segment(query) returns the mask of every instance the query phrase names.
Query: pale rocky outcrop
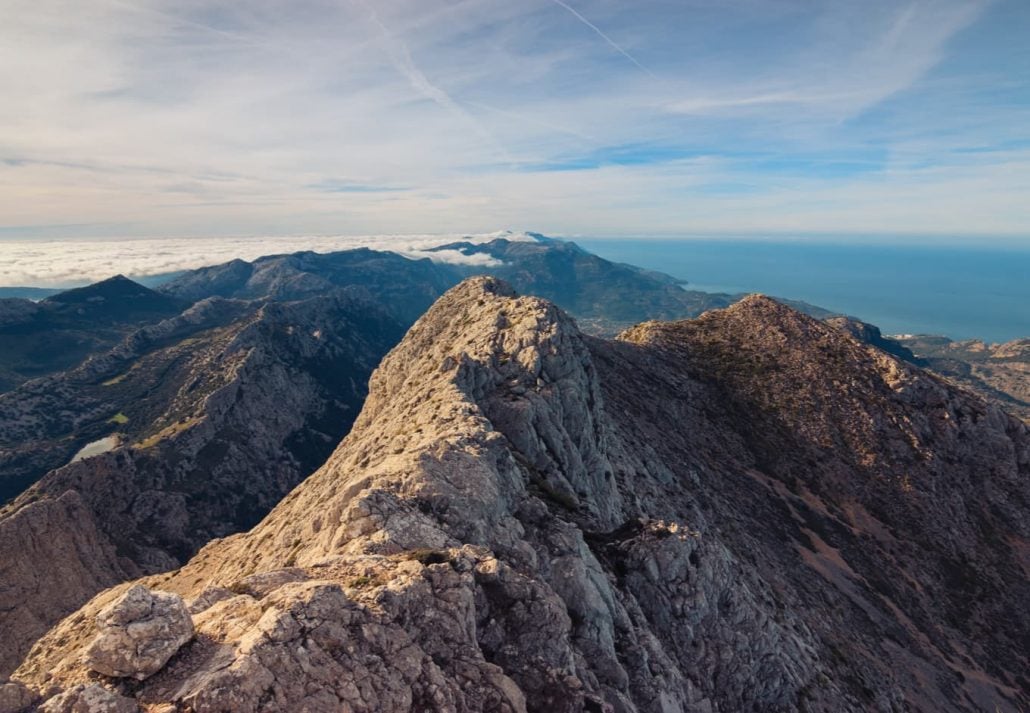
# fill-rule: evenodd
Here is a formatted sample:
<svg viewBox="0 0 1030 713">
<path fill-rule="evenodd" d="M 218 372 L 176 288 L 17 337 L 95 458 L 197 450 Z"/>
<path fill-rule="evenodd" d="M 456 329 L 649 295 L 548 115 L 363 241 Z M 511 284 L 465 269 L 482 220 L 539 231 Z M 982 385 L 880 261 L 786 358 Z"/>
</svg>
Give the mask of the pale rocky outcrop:
<svg viewBox="0 0 1030 713">
<path fill-rule="evenodd" d="M 194 629 L 190 614 L 181 596 L 173 593 L 153 591 L 142 585 L 135 585 L 101 611 L 96 617 L 97 636 L 85 651 L 85 662 L 89 669 L 110 677 L 130 677 L 141 680 L 159 671 L 181 647 L 193 637 Z"/>
<path fill-rule="evenodd" d="M 1025 565 L 1030 535 L 1030 435 L 1026 426 L 974 397 L 831 328 L 759 296 L 690 322 L 643 324 L 610 343 L 584 337 L 567 315 L 543 300 L 518 296 L 497 280 L 478 277 L 448 292 L 414 327 L 374 374 L 367 403 L 352 432 L 325 464 L 250 532 L 212 542 L 179 571 L 146 579 L 146 586 L 179 593 L 191 601 L 197 635 L 135 691 L 142 706 L 174 705 L 185 711 L 564 711 L 729 713 L 733 711 L 1016 711 L 1030 704 L 1026 646 L 1030 597 Z M 129 587 L 125 584 L 102 593 L 39 640 L 15 676 L 30 685 L 69 688 L 90 680 L 81 655 L 96 634 L 94 616 Z"/>
<path fill-rule="evenodd" d="M 74 611 L 90 593 L 102 590 L 130 577 L 139 577 L 143 572 L 118 556 L 114 546 L 97 525 L 90 508 L 78 491 L 67 491 L 54 499 L 34 502 L 0 521 L 0 629 L 3 633 L 0 648 L 0 672 L 12 671 L 33 642 L 54 622 Z"/>
<path fill-rule="evenodd" d="M 39 708 L 39 713 L 136 713 L 140 711 L 138 704 L 132 699 L 113 692 L 97 684 L 80 684 L 51 698 Z"/>
</svg>

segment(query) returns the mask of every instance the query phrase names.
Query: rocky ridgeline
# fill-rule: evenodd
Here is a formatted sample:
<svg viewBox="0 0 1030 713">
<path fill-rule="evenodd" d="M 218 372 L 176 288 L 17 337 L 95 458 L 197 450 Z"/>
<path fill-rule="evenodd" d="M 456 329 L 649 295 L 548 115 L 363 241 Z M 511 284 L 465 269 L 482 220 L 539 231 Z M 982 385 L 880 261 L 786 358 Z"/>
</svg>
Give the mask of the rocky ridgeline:
<svg viewBox="0 0 1030 713">
<path fill-rule="evenodd" d="M 1030 705 L 1027 559 L 1030 518 L 1030 436 L 1025 425 L 977 398 L 832 328 L 759 296 L 689 322 L 641 324 L 612 343 L 583 336 L 571 319 L 547 301 L 517 296 L 503 282 L 477 277 L 450 291 L 418 322 L 375 372 L 363 412 L 336 453 L 250 532 L 211 542 L 178 571 L 107 589 L 39 640 L 1 695 L 45 699 L 44 710 L 253 711 L 868 711 L 1017 711 Z M 127 600 L 178 596 L 188 606 L 194 636 L 141 682 L 129 667 L 97 672 L 90 656 Z"/>
<path fill-rule="evenodd" d="M 28 381 L 0 397 L 0 494 L 5 500 L 21 492 L 47 472 L 67 463 L 83 445 L 111 431 L 111 415 L 141 403 L 147 403 L 146 418 L 133 419 L 130 428 L 145 420 L 147 425 L 160 419 L 169 404 L 153 395 L 167 382 L 209 372 L 207 392 L 225 383 L 229 369 L 218 360 L 241 332 L 254 322 L 259 305 L 211 297 L 195 304 L 177 316 L 134 330 L 112 349 L 93 355 L 74 369 Z M 206 395 L 204 387 L 190 390 L 199 399 Z"/>
</svg>

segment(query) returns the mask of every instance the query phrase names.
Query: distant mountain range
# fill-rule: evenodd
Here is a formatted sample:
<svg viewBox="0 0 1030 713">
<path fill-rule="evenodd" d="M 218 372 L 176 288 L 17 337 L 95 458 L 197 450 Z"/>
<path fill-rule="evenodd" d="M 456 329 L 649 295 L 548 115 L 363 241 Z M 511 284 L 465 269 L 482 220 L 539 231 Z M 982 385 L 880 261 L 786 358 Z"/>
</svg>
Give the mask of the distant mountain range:
<svg viewBox="0 0 1030 713">
<path fill-rule="evenodd" d="M 0 299 L 0 392 L 24 381 L 75 366 L 88 356 L 114 346 L 134 328 L 179 314 L 190 302 L 155 292 L 122 276 L 116 276 L 90 286 L 59 292 L 37 302 L 21 298 Z"/>
<path fill-rule="evenodd" d="M 460 242 L 442 245 L 434 249 L 439 252 L 454 251 L 466 256 L 486 256 L 493 259 L 493 265 L 460 264 L 454 267 L 465 277 L 480 274 L 491 274 L 507 281 L 521 292 L 545 297 L 569 311 L 591 332 L 612 335 L 633 324 L 651 319 L 674 319 L 696 316 L 710 309 L 726 307 L 742 298 L 743 294 L 708 293 L 684 288 L 679 280 L 663 273 L 606 260 L 584 250 L 572 242 L 557 240 L 531 233 L 536 242 L 499 239 L 484 243 Z M 831 316 L 833 312 L 800 302 L 779 298 L 783 302 L 817 317 Z"/>
</svg>

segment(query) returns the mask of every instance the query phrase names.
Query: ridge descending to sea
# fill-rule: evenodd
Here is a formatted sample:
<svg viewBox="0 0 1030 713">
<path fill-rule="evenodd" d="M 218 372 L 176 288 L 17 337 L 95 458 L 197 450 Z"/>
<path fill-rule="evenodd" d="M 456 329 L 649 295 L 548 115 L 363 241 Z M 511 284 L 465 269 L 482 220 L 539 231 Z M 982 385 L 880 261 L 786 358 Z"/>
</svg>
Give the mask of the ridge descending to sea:
<svg viewBox="0 0 1030 713">
<path fill-rule="evenodd" d="M 850 314 L 879 326 L 885 334 L 909 333 L 940 334 L 956 339 L 976 338 L 998 343 L 1030 335 L 1030 239 L 1022 247 L 1015 243 L 971 245 L 887 244 L 883 240 L 822 242 L 812 240 L 698 239 L 575 239 L 578 244 L 604 258 L 662 271 L 687 281 L 691 289 L 714 292 L 774 294 Z"/>
</svg>

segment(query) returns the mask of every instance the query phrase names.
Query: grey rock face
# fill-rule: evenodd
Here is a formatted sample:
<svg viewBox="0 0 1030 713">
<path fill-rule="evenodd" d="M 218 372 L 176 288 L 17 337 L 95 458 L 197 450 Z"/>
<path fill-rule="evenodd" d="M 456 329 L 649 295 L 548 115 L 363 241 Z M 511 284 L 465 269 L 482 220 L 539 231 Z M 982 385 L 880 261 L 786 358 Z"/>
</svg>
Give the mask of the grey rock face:
<svg viewBox="0 0 1030 713">
<path fill-rule="evenodd" d="M 760 297 L 689 322 L 640 325 L 612 343 L 584 337 L 570 318 L 546 301 L 518 296 L 494 279 L 473 279 L 446 293 L 373 374 L 369 398 L 351 433 L 324 465 L 250 531 L 206 546 L 183 569 L 145 582 L 195 599 L 197 637 L 181 654 L 137 688 L 141 704 L 194 710 L 517 711 L 636 713 L 772 711 L 1015 712 L 1030 705 L 1027 652 L 1030 592 L 1024 568 L 1030 529 L 1030 433 L 1025 425 L 931 375 L 858 342 L 849 335 Z M 80 657 L 96 633 L 92 616 L 124 593 L 124 586 L 103 593 L 42 637 L 16 674 L 18 680 L 67 688 L 89 679 Z"/>
<path fill-rule="evenodd" d="M 85 655 L 86 665 L 92 670 L 110 677 L 129 677 L 142 680 L 160 670 L 179 649 L 193 637 L 194 629 L 191 616 L 181 596 L 173 593 L 153 591 L 142 585 L 135 585 L 97 615 L 96 624 L 99 633 L 87 649 Z"/>
<path fill-rule="evenodd" d="M 116 694 L 97 684 L 86 685 L 81 683 L 49 700 L 39 708 L 39 713 L 138 713 L 140 709 L 137 703 L 132 699 Z"/>
<path fill-rule="evenodd" d="M 34 502 L 0 522 L 0 629 L 3 633 L 0 648 L 0 672 L 12 671 L 33 642 L 54 622 L 78 608 L 88 593 L 102 590 L 128 578 L 141 576 L 142 572 L 120 559 L 113 546 L 97 525 L 88 505 L 77 491 L 68 491 L 54 499 Z"/>
<path fill-rule="evenodd" d="M 20 682 L 14 681 L 0 683 L 0 713 L 21 713 L 28 710 L 39 697 L 36 693 Z"/>
</svg>

